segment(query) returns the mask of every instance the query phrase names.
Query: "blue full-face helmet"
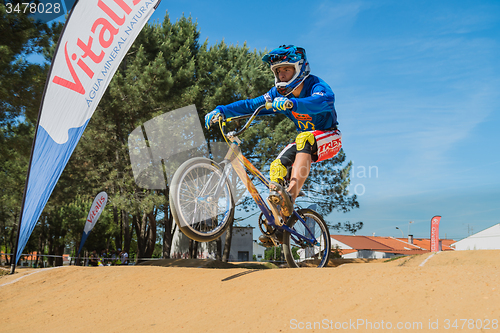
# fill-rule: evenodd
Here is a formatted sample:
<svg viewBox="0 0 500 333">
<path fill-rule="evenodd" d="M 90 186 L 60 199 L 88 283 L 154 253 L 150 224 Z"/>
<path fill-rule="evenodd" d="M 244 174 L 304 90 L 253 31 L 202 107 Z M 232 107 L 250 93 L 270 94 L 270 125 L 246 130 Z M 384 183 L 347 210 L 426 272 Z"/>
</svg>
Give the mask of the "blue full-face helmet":
<svg viewBox="0 0 500 333">
<path fill-rule="evenodd" d="M 305 48 L 298 47 L 291 45 L 287 46 L 283 45 L 271 51 L 262 58 L 263 62 L 267 63 L 274 74 L 275 78 L 275 85 L 278 91 L 281 95 L 286 96 L 299 86 L 310 73 L 310 68 L 306 56 Z M 276 70 L 280 67 L 284 67 L 285 66 L 292 66 L 296 69 L 294 75 L 290 81 L 286 82 L 280 82 L 279 77 Z"/>
</svg>

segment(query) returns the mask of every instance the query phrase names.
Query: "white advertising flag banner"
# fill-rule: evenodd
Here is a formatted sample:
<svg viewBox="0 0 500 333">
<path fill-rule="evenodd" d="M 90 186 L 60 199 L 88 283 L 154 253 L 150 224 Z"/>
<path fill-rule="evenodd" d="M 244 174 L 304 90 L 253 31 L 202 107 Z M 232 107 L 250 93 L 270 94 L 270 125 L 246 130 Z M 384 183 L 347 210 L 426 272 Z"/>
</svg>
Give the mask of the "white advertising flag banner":
<svg viewBox="0 0 500 333">
<path fill-rule="evenodd" d="M 101 214 L 102 213 L 107 202 L 108 197 L 106 192 L 100 192 L 96 197 L 93 202 L 86 221 L 84 229 L 84 233 L 88 234 L 94 227 Z"/>
<path fill-rule="evenodd" d="M 71 155 L 120 63 L 161 0 L 79 0 L 75 4 L 66 23 L 58 43 L 46 84 L 39 115 L 25 191 L 16 257 L 17 262 L 39 217 Z"/>
</svg>

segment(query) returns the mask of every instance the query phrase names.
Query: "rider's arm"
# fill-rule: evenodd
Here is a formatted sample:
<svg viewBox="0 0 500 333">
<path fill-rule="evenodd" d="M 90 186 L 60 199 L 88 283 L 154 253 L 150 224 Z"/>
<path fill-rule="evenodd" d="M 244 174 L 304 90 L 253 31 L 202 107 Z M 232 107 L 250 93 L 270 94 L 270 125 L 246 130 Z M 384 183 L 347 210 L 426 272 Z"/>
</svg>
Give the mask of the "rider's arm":
<svg viewBox="0 0 500 333">
<path fill-rule="evenodd" d="M 272 92 L 274 88 L 266 94 L 253 99 L 242 100 L 226 105 L 220 105 L 215 108 L 222 112 L 226 117 L 232 117 L 251 114 L 259 107 L 263 105 L 267 102 L 272 101 L 276 94 Z M 271 110 L 267 110 L 263 109 L 258 115 L 268 115 L 275 113 Z"/>
</svg>

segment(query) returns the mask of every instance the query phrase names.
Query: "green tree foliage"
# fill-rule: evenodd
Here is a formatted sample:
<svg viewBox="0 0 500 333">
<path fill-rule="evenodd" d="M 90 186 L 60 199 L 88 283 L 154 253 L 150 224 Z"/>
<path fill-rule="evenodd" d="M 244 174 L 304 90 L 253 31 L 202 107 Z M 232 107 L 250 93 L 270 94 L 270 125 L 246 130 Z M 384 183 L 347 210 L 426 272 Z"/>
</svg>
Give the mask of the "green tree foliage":
<svg viewBox="0 0 500 333">
<path fill-rule="evenodd" d="M 347 212 L 354 208 L 360 208 L 355 194 L 351 195 L 349 192 L 350 179 L 349 174 L 352 167 L 352 161 L 345 164 L 346 158 L 343 148 L 334 158 L 317 163 L 312 163 L 310 174 L 303 188 L 307 195 L 305 198 L 301 199 L 304 205 L 309 204 L 317 204 L 317 211 L 326 216 L 335 210 L 341 212 Z"/>
<path fill-rule="evenodd" d="M 354 235 L 364 226 L 363 222 L 360 222 L 352 223 L 348 221 L 343 223 L 339 222 L 337 224 L 333 225 L 330 226 L 331 229 L 339 230 L 343 230 Z"/>
<path fill-rule="evenodd" d="M 8 124 L 0 127 L 0 147 L 1 151 L 0 170 L 0 246 L 6 253 L 10 253 L 15 245 L 17 226 L 21 207 L 22 193 L 24 186 L 31 143 L 30 139 L 34 133 L 33 128 L 25 124 L 19 124 L 15 126 Z"/>
<path fill-rule="evenodd" d="M 33 18 L 23 13 L 7 13 L 3 0 L 0 4 L 0 107 L 0 124 L 15 121 L 17 117 L 22 116 L 35 121 L 46 76 L 46 67 L 28 62 L 27 56 L 39 52 L 48 42 L 47 37 L 50 33 L 50 29 L 46 24 L 35 22 Z"/>
<path fill-rule="evenodd" d="M 0 4 L 0 154 L 1 158 L 0 163 L 0 247 L 4 252 L 11 252 L 15 244 L 16 232 L 20 211 L 23 190 L 34 129 L 43 88 L 48 67 L 43 65 L 28 62 L 27 57 L 41 50 L 49 42 L 47 37 L 52 31 L 47 25 L 35 21 L 23 13 L 7 13 L 3 0 Z"/>
<path fill-rule="evenodd" d="M 264 259 L 267 260 L 278 260 L 282 259 L 282 248 L 281 246 L 278 246 L 274 247 L 266 248 L 266 249 L 264 253 Z M 296 255 L 296 250 L 298 249 L 295 249 L 295 253 Z"/>
</svg>

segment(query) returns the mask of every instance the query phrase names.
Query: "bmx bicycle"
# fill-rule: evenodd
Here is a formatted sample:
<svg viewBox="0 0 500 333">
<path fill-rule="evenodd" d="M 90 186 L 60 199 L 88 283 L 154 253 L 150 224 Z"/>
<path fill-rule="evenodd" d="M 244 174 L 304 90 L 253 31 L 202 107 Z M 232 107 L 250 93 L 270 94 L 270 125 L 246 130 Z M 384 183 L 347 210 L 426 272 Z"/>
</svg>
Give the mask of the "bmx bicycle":
<svg viewBox="0 0 500 333">
<path fill-rule="evenodd" d="M 219 127 L 226 141 L 230 140 L 229 149 L 223 161 L 219 163 L 205 157 L 196 157 L 188 160 L 179 167 L 172 178 L 169 197 L 173 218 L 180 229 L 187 237 L 200 242 L 208 242 L 219 238 L 228 228 L 233 219 L 235 210 L 234 187 L 231 183 L 231 175 L 234 170 L 262 212 L 259 217 L 259 227 L 262 233 L 268 236 L 273 242 L 275 246 L 282 242 L 284 255 L 288 266 L 292 268 L 303 267 L 322 267 L 327 264 L 330 256 L 331 241 L 328 227 L 320 214 L 315 211 L 311 207 L 307 208 L 294 207 L 293 213 L 288 217 L 283 216 L 279 207 L 268 198 L 264 200 L 251 180 L 246 170 L 257 178 L 268 189 L 270 183 L 263 174 L 242 155 L 239 146 L 242 142 L 238 137 L 248 128 L 263 108 L 270 109 L 273 103 L 267 103 L 255 110 L 252 115 L 239 116 L 225 119 L 219 117 Z M 226 133 L 226 123 L 243 118 L 249 118 L 243 127 L 237 132 L 233 131 Z"/>
</svg>

